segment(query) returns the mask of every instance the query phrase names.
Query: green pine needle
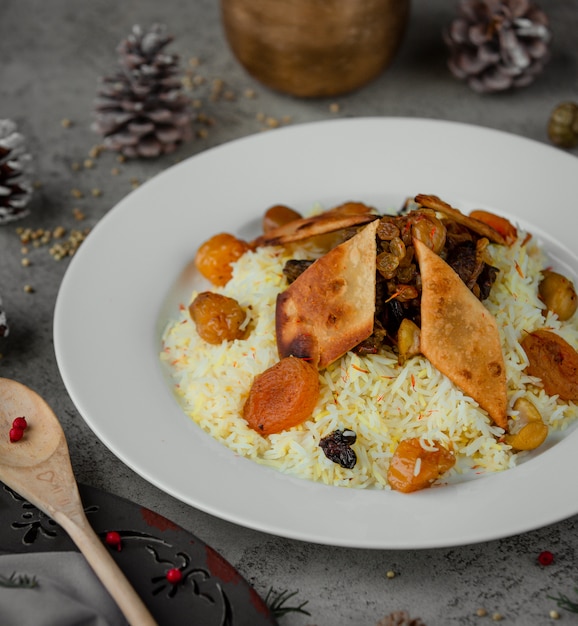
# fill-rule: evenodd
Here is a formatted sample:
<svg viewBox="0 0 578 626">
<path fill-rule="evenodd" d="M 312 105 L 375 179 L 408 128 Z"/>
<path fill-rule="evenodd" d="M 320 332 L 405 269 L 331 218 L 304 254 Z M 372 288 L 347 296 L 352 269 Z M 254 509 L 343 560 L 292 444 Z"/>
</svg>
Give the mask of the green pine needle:
<svg viewBox="0 0 578 626">
<path fill-rule="evenodd" d="M 290 592 L 286 590 L 278 593 L 273 590 L 273 588 L 270 588 L 265 598 L 265 602 L 275 617 L 281 617 L 292 612 L 299 613 L 310 616 L 310 613 L 303 608 L 308 602 L 307 600 L 296 606 L 287 606 L 286 603 L 298 593 L 296 592 Z"/>
<path fill-rule="evenodd" d="M 564 594 L 560 593 L 557 597 L 547 596 L 551 599 L 556 601 L 559 608 L 566 610 L 573 613 L 578 613 L 578 602 L 573 601 Z M 573 590 L 578 594 L 578 587 Z"/>
<path fill-rule="evenodd" d="M 14 572 L 7 578 L 0 575 L 0 586 L 4 587 L 13 588 L 33 588 L 39 585 L 35 577 L 30 577 L 26 575 L 18 575 Z"/>
</svg>

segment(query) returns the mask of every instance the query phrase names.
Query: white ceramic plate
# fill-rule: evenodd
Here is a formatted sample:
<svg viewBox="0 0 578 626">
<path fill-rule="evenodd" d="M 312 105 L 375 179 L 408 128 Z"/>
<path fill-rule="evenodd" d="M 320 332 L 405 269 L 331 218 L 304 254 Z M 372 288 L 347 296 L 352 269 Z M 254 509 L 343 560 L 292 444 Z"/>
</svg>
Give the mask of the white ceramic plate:
<svg viewBox="0 0 578 626">
<path fill-rule="evenodd" d="M 474 480 L 410 494 L 328 487 L 287 476 L 237 456 L 208 436 L 183 414 L 171 392 L 158 358 L 162 328 L 191 290 L 192 260 L 199 244 L 217 232 L 228 231 L 248 238 L 257 231 L 264 209 L 281 202 L 306 212 L 316 201 L 328 206 L 348 200 L 366 201 L 382 209 L 397 208 L 405 197 L 419 193 L 436 194 L 464 210 L 483 207 L 510 217 L 542 239 L 556 260 L 575 280 L 578 269 L 578 257 L 574 254 L 578 220 L 575 204 L 578 159 L 557 149 L 497 131 L 455 123 L 405 118 L 369 118 L 331 121 L 295 126 L 249 137 L 206 151 L 174 166 L 130 194 L 102 219 L 73 258 L 62 283 L 55 308 L 54 335 L 57 361 L 66 386 L 81 415 L 103 443 L 127 465 L 156 486 L 184 502 L 233 523 L 286 537 L 338 546 L 398 549 L 462 545 L 516 534 L 558 521 L 578 513 L 578 432 L 570 432 L 515 469 Z"/>
</svg>

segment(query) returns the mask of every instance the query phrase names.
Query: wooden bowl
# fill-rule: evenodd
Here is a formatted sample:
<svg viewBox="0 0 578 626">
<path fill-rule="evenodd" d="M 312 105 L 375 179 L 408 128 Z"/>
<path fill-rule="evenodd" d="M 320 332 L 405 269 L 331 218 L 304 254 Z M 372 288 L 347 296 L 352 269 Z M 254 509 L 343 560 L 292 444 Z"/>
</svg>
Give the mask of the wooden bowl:
<svg viewBox="0 0 578 626">
<path fill-rule="evenodd" d="M 341 95 L 357 89 L 374 79 L 392 62 L 402 42 L 409 16 L 410 0 L 221 0 L 221 13 L 225 35 L 233 53 L 244 68 L 256 79 L 272 89 L 299 97 L 327 97 Z"/>
</svg>

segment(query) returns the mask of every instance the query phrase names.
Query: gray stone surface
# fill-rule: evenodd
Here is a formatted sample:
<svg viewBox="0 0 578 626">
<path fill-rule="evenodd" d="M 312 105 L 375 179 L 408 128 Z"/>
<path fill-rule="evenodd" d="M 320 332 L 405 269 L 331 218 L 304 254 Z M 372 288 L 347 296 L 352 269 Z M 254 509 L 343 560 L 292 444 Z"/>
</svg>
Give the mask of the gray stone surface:
<svg viewBox="0 0 578 626">
<path fill-rule="evenodd" d="M 54 261 L 46 246 L 30 249 L 31 267 L 21 266 L 21 245 L 15 232 L 17 226 L 37 228 L 90 228 L 132 189 L 135 180 L 143 181 L 174 163 L 175 157 L 119 165 L 112 154 L 103 154 L 91 168 L 73 169 L 73 163 L 83 163 L 98 140 L 89 129 L 98 76 L 109 73 L 115 61 L 115 48 L 135 23 L 164 22 L 176 38 L 170 49 L 180 54 L 185 68 L 193 56 L 201 62 L 194 74 L 207 80 L 194 89 L 203 113 L 215 123 L 197 125 L 207 132 L 175 155 L 180 159 L 235 138 L 264 130 L 263 116 L 279 120 L 288 116 L 293 124 L 342 116 L 409 116 L 456 120 L 504 130 L 548 144 L 546 125 L 551 109 L 562 100 L 578 100 L 578 0 L 545 3 L 554 33 L 551 62 L 535 84 L 521 91 L 480 97 L 448 73 L 441 31 L 457 10 L 448 0 L 415 0 L 405 43 L 395 63 L 376 81 L 354 94 L 332 100 L 297 100 L 269 91 L 253 81 L 234 60 L 223 38 L 217 0 L 143 0 L 75 2 L 64 0 L 2 0 L 0 7 L 0 118 L 13 118 L 27 138 L 40 185 L 31 204 L 32 215 L 21 223 L 0 227 L 0 293 L 11 324 L 11 335 L 0 343 L 0 376 L 22 380 L 45 396 L 63 422 L 78 480 L 136 501 L 193 532 L 220 552 L 264 595 L 269 587 L 294 591 L 312 615 L 290 614 L 281 619 L 286 626 L 372 626 L 387 613 L 404 608 L 430 626 L 483 624 L 491 621 L 494 613 L 502 614 L 505 625 L 540 626 L 553 622 L 549 614 L 557 606 L 549 596 L 563 592 L 573 597 L 576 582 L 577 517 L 512 538 L 456 548 L 415 551 L 365 550 L 336 548 L 283 539 L 235 526 L 176 501 L 136 475 L 94 437 L 69 398 L 60 377 L 53 352 L 52 315 L 60 281 L 70 261 Z M 237 98 L 211 101 L 212 80 L 221 78 Z M 536 556 L 546 548 L 557 556 L 554 564 L 546 568 L 537 565 Z M 578 617 L 560 609 L 563 623 L 577 623 Z M 76 207 L 86 216 L 80 223 L 73 215 Z M 83 190 L 84 198 L 74 198 L 71 189 Z M 243 95 L 248 87 L 256 92 L 255 99 Z M 475 614 L 480 607 L 489 613 L 484 619 Z M 70 129 L 62 126 L 64 118 L 73 121 Z M 25 284 L 33 285 L 34 293 L 24 292 Z M 334 101 L 340 105 L 336 113 L 329 107 Z M 93 197 L 92 189 L 102 190 L 102 196 Z M 496 501 L 494 515 L 500 515 L 500 504 Z"/>
</svg>

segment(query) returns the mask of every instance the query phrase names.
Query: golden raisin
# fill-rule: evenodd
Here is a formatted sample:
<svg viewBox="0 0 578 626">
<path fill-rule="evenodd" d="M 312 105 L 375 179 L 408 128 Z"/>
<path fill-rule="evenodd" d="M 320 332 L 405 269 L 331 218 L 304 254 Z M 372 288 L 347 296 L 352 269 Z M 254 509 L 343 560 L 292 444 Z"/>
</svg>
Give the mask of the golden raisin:
<svg viewBox="0 0 578 626">
<path fill-rule="evenodd" d="M 505 436 L 505 442 L 515 450 L 533 450 L 540 446 L 546 439 L 548 434 L 548 426 L 541 421 L 531 421 L 522 427 L 520 431 L 515 434 L 509 434 Z"/>
<path fill-rule="evenodd" d="M 231 341 L 245 338 L 245 332 L 241 327 L 247 315 L 235 299 L 212 292 L 199 293 L 189 306 L 189 313 L 201 338 L 210 344 L 219 344 L 225 341 Z"/>
<path fill-rule="evenodd" d="M 542 279 L 539 285 L 539 295 L 546 305 L 548 309 L 555 313 L 561 321 L 565 321 L 571 318 L 578 308 L 578 297 L 573 282 L 564 276 L 556 272 L 549 270 L 544 270 Z"/>
<path fill-rule="evenodd" d="M 228 233 L 221 233 L 215 235 L 202 244 L 198 250 L 195 259 L 195 263 L 197 268 L 203 276 L 209 280 L 214 286 L 224 286 L 230 279 L 232 275 L 232 263 L 236 262 L 242 255 L 250 249 L 249 244 Z"/>
<path fill-rule="evenodd" d="M 422 447 L 419 438 L 411 438 L 401 441 L 398 445 L 391 461 L 387 477 L 388 481 L 392 489 L 406 493 L 413 492 L 428 487 L 444 473 L 453 467 L 455 463 L 455 458 L 454 454 L 439 444 L 435 450 L 427 450 Z"/>
<path fill-rule="evenodd" d="M 262 435 L 277 433 L 301 423 L 310 417 L 317 403 L 319 396 L 319 379 L 317 370 L 311 365 L 302 359 L 290 356 L 282 359 L 274 365 L 257 376 L 254 381 L 243 409 L 243 416 L 247 421 L 249 426 Z"/>
</svg>

